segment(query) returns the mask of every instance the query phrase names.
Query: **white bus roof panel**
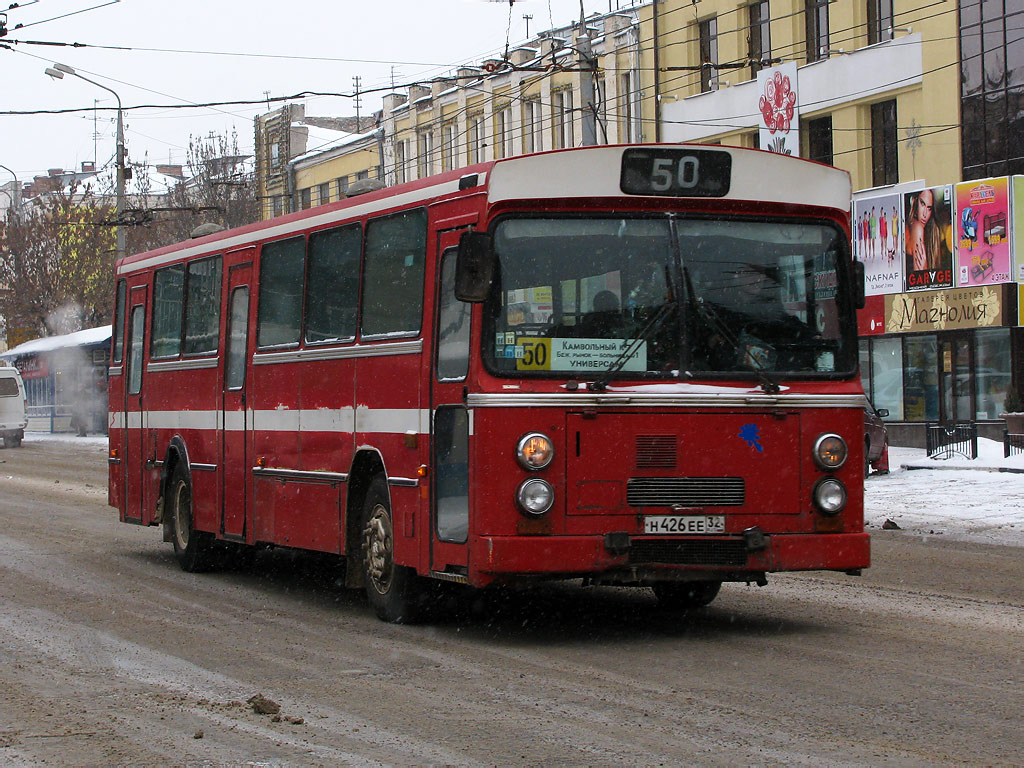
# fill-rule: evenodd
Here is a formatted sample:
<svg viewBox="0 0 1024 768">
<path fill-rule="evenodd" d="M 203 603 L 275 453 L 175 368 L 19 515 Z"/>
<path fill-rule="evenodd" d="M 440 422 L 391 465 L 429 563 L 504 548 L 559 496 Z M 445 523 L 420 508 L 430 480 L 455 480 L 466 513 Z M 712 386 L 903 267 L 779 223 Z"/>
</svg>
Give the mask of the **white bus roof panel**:
<svg viewBox="0 0 1024 768">
<path fill-rule="evenodd" d="M 515 200 L 558 198 L 630 197 L 620 187 L 621 157 L 631 146 L 602 146 L 515 157 L 495 162 L 490 174 L 488 203 Z M 679 200 L 705 199 L 741 200 L 821 206 L 850 212 L 852 188 L 849 173 L 819 163 L 764 151 L 709 145 L 645 145 L 649 148 L 660 146 L 676 151 L 689 146 L 702 151 L 719 151 L 732 155 L 732 169 L 729 192 L 722 197 L 678 197 Z"/>
</svg>

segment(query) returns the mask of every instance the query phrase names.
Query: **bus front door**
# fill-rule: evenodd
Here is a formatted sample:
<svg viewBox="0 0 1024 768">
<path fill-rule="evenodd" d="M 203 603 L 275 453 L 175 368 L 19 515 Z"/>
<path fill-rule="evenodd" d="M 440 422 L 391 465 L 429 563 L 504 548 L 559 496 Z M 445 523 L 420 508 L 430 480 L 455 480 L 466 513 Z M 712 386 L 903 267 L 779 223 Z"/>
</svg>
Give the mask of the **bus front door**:
<svg viewBox="0 0 1024 768">
<path fill-rule="evenodd" d="M 431 570 L 454 579 L 468 576 L 468 543 L 470 531 L 470 503 L 469 476 L 471 417 L 464 403 L 463 393 L 469 366 L 471 314 L 471 305 L 458 301 L 454 294 L 456 247 L 460 231 L 439 234 L 440 265 L 438 271 L 433 358 L 431 438 L 432 453 L 431 520 Z"/>
<path fill-rule="evenodd" d="M 249 458 L 248 453 L 250 421 L 246 395 L 250 304 L 250 290 L 252 265 L 251 261 L 228 266 L 227 296 L 225 326 L 225 338 L 222 373 L 222 429 L 221 433 L 222 505 L 220 532 L 224 538 L 244 541 L 246 534 L 246 518 L 249 484 Z M 246 257 L 251 259 L 253 249 L 247 249 Z M 227 260 L 232 260 L 233 254 L 228 254 Z"/>
</svg>

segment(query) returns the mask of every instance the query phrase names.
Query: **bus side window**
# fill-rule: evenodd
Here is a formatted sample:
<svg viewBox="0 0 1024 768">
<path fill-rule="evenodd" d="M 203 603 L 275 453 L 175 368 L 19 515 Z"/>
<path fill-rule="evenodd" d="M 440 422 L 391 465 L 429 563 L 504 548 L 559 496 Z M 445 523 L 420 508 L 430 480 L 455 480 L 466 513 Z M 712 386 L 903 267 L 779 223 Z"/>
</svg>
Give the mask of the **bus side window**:
<svg viewBox="0 0 1024 768">
<path fill-rule="evenodd" d="M 300 337 L 302 314 L 302 295 L 305 264 L 305 240 L 301 237 L 263 245 L 260 257 L 259 297 L 257 338 L 259 347 L 287 345 L 297 345 Z"/>
<path fill-rule="evenodd" d="M 356 328 L 356 310 L 358 299 L 359 265 L 362 241 L 362 230 L 359 224 L 314 233 L 310 238 L 306 309 L 306 329 L 305 338 L 307 342 L 326 342 L 354 339 Z"/>
<path fill-rule="evenodd" d="M 216 352 L 218 348 L 221 300 L 221 256 L 190 262 L 187 272 L 184 353 L 190 355 Z"/>
<path fill-rule="evenodd" d="M 468 373 L 471 305 L 455 298 L 455 279 L 456 249 L 452 248 L 443 255 L 441 269 L 439 297 L 437 352 L 437 376 L 439 380 L 448 381 L 464 379 Z"/>
<path fill-rule="evenodd" d="M 184 291 L 184 264 L 179 264 L 156 271 L 154 282 L 153 328 L 151 335 L 151 358 L 177 357 L 181 352 L 182 318 Z"/>
<path fill-rule="evenodd" d="M 118 280 L 116 292 L 116 301 L 114 319 L 112 362 L 114 364 L 120 364 L 123 360 L 123 350 L 126 304 L 126 280 Z"/>
<path fill-rule="evenodd" d="M 427 220 L 425 208 L 373 219 L 367 224 L 362 305 L 361 336 L 414 335 L 420 331 L 422 315 L 424 283 Z"/>
</svg>

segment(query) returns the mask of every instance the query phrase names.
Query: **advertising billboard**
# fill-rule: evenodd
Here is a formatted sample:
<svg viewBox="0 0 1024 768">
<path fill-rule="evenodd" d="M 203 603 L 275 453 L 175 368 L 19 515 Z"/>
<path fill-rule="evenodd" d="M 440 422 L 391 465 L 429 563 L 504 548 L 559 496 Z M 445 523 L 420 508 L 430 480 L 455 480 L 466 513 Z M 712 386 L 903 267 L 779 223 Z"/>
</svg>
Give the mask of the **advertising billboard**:
<svg viewBox="0 0 1024 768">
<path fill-rule="evenodd" d="M 852 222 L 852 237 L 855 257 L 865 265 L 865 289 L 867 295 L 881 295 L 904 292 L 904 234 L 902 212 L 902 195 L 896 191 L 885 195 L 855 199 L 853 203 Z"/>
<path fill-rule="evenodd" d="M 759 125 L 759 147 L 775 153 L 800 156 L 798 81 L 796 62 L 787 62 L 771 68 L 760 70 L 757 74 Z"/>
<path fill-rule="evenodd" d="M 1012 281 L 1013 267 L 1009 229 L 1011 219 L 1009 181 L 1007 177 L 958 183 L 956 187 L 957 220 L 956 224 L 957 238 L 958 286 L 988 285 Z"/>
<path fill-rule="evenodd" d="M 953 230 L 952 213 L 953 187 L 947 185 L 922 189 L 905 195 L 903 200 L 906 291 L 912 291 L 953 287 Z"/>
</svg>

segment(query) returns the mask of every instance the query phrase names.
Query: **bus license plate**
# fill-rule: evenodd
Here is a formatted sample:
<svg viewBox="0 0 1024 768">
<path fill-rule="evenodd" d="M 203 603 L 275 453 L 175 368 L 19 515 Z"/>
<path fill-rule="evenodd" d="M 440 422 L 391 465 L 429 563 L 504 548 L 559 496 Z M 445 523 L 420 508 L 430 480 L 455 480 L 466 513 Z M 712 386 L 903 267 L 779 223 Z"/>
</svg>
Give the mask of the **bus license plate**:
<svg viewBox="0 0 1024 768">
<path fill-rule="evenodd" d="M 725 515 L 701 515 L 693 516 L 672 515 L 668 516 L 644 516 L 644 534 L 719 534 L 725 532 Z"/>
</svg>

